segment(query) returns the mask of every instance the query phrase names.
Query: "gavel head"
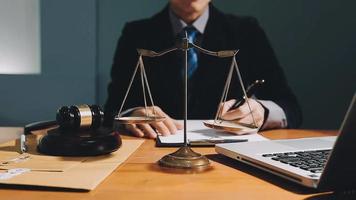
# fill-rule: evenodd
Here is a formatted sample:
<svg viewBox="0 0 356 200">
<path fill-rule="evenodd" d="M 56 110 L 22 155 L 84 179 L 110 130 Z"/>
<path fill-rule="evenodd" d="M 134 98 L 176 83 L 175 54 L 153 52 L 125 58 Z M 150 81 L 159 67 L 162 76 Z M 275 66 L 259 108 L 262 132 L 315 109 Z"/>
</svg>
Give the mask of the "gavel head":
<svg viewBox="0 0 356 200">
<path fill-rule="evenodd" d="M 88 105 L 84 104 L 84 105 L 65 106 L 62 107 L 57 110 L 56 118 L 57 122 L 61 129 L 66 130 L 92 129 L 94 129 L 93 130 L 98 128 L 102 125 L 103 121 L 103 116 L 104 116 L 103 112 L 99 106 L 95 105 Z"/>
</svg>

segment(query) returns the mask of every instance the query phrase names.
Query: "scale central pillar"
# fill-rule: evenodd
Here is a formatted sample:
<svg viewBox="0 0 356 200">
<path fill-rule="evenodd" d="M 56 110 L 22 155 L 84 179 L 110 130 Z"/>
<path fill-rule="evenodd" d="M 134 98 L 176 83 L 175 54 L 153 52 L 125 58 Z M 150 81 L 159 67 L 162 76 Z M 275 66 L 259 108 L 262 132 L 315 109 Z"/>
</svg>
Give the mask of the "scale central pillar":
<svg viewBox="0 0 356 200">
<path fill-rule="evenodd" d="M 187 126 L 188 100 L 187 96 L 188 96 L 187 90 L 188 92 L 188 58 L 187 56 L 189 48 L 192 48 L 186 34 L 186 37 L 182 39 L 182 42 L 180 48 L 184 53 L 184 110 L 183 114 L 184 120 L 184 145 L 175 152 L 167 155 L 160 159 L 159 162 L 160 166 L 165 167 L 185 169 L 205 169 L 209 167 L 210 163 L 208 159 L 204 156 L 200 154 L 195 152 L 188 146 L 187 131 Z"/>
</svg>

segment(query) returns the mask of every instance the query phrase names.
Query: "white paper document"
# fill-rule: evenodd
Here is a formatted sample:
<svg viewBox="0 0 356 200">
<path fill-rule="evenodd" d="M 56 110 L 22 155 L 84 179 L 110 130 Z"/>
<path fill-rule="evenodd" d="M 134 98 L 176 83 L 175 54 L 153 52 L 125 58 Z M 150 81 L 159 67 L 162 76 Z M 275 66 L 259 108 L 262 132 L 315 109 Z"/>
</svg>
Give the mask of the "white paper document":
<svg viewBox="0 0 356 200">
<path fill-rule="evenodd" d="M 219 131 L 206 127 L 203 123 L 204 120 L 188 120 L 187 123 L 187 137 L 188 141 L 204 140 L 215 139 L 246 139 L 250 142 L 251 141 L 258 141 L 269 140 L 257 133 L 254 133 L 242 135 L 236 135 L 236 134 Z M 161 143 L 171 144 L 176 143 L 183 143 L 184 141 L 184 132 L 183 130 L 179 130 L 176 134 L 167 136 L 158 136 Z"/>
</svg>

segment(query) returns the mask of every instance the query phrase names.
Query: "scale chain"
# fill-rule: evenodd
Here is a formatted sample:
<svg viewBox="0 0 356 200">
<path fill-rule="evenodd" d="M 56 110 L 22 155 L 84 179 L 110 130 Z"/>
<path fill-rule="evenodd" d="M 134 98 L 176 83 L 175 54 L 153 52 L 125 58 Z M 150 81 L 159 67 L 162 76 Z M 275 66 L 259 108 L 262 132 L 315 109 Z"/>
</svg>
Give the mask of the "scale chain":
<svg viewBox="0 0 356 200">
<path fill-rule="evenodd" d="M 118 113 L 118 117 L 122 116 L 121 115 L 122 110 L 127 98 L 128 94 L 130 90 L 134 79 L 140 64 L 140 61 L 141 60 L 139 59 L 137 63 L 132 77 L 131 77 L 129 85 L 125 95 L 123 101 L 121 105 Z M 140 54 L 140 58 L 143 57 Z"/>
<path fill-rule="evenodd" d="M 253 122 L 255 127 L 257 127 L 257 124 L 252 111 L 249 101 L 249 99 L 246 92 L 244 84 L 242 78 L 238 65 L 236 61 L 235 56 L 233 58 L 234 65 L 237 72 L 238 77 L 240 82 L 241 87 L 244 94 L 245 99 L 246 97 L 246 102 L 248 106 Z"/>
</svg>

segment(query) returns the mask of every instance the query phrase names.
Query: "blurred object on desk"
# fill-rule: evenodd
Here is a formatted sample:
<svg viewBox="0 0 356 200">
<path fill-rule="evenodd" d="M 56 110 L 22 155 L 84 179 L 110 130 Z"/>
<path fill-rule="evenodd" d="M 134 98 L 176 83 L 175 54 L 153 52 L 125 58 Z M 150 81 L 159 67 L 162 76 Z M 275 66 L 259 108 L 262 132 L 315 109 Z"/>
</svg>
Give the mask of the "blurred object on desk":
<svg viewBox="0 0 356 200">
<path fill-rule="evenodd" d="M 23 133 L 24 129 L 20 127 L 0 127 L 0 144 L 16 139 L 20 138 L 20 135 Z"/>
</svg>

